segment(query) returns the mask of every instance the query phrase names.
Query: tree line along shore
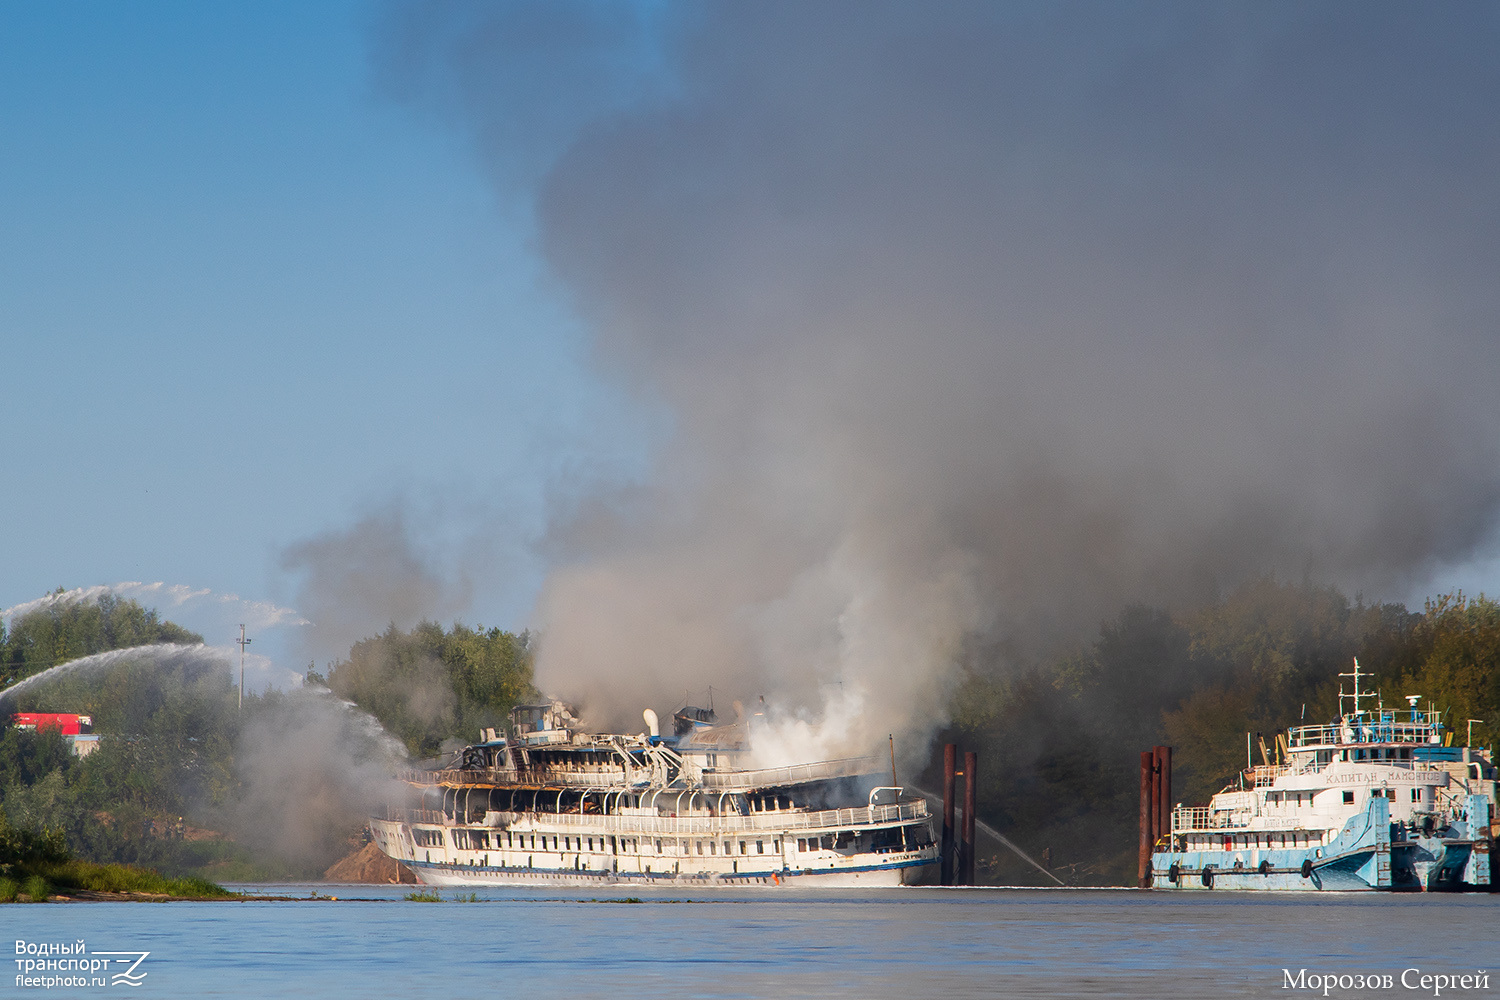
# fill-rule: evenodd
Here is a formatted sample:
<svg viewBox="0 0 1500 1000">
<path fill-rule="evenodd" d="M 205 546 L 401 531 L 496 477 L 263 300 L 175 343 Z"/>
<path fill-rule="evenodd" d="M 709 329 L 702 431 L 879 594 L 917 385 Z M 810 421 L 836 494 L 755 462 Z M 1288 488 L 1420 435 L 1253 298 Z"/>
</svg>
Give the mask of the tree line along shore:
<svg viewBox="0 0 1500 1000">
<path fill-rule="evenodd" d="M 71 672 L 13 695 L 0 708 L 0 901 L 69 892 L 227 899 L 218 882 L 319 879 L 342 858 L 345 872 L 360 868 L 366 802 L 351 781 L 379 759 L 378 735 L 361 731 L 337 708 L 346 700 L 373 716 L 411 758 L 428 758 L 488 726 L 500 727 L 513 705 L 534 699 L 531 635 L 498 629 L 425 622 L 406 632 L 393 626 L 352 646 L 347 656 L 319 671 L 309 666 L 303 690 L 248 692 L 240 709 L 229 673 L 212 657 L 159 662 L 122 656 L 97 670 Z M 1413 693 L 1445 710 L 1460 738 L 1491 747 L 1500 733 L 1500 606 L 1486 597 L 1440 596 L 1416 611 L 1394 603 L 1367 604 L 1329 587 L 1257 579 L 1193 610 L 1128 606 L 1088 637 L 1023 657 L 1001 643 L 967 643 L 936 748 L 951 740 L 980 753 L 978 814 L 1073 885 L 1128 885 L 1134 870 L 1138 751 L 1160 743 L 1174 746 L 1175 799 L 1204 802 L 1243 766 L 1246 732 L 1271 734 L 1301 719 L 1327 719 L 1337 711 L 1338 678 L 1356 655 L 1392 706 Z M 194 644 L 202 638 L 133 601 L 106 596 L 93 601 L 54 600 L 0 625 L 0 689 L 80 656 L 159 643 Z M 89 714 L 99 739 L 82 758 L 58 731 L 17 728 L 10 715 L 23 711 Z M 1038 877 L 1023 863 L 981 841 L 980 879 L 995 884 L 1028 884 Z M 298 792 L 318 798 L 320 809 L 299 809 Z M 935 788 L 936 768 L 929 766 L 918 781 Z M 283 784 L 294 798 L 274 798 Z"/>
</svg>

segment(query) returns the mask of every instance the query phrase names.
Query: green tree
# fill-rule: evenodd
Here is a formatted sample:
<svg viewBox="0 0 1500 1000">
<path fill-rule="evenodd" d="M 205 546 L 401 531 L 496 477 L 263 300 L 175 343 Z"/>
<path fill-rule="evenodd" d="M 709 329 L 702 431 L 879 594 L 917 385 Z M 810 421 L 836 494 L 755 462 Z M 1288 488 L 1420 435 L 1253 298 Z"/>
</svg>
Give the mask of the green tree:
<svg viewBox="0 0 1500 1000">
<path fill-rule="evenodd" d="M 354 644 L 347 659 L 331 666 L 327 678 L 329 689 L 374 715 L 389 732 L 401 739 L 415 756 L 433 756 L 447 740 L 475 741 L 483 727 L 502 727 L 512 706 L 533 696 L 531 639 L 528 633 L 515 634 L 496 628 L 470 628 L 458 622 L 449 631 L 434 622 L 424 622 L 404 633 L 391 624 L 383 634 Z"/>
<path fill-rule="evenodd" d="M 1494 746 L 1500 733 L 1500 604 L 1482 595 L 1467 599 L 1460 591 L 1428 601 L 1414 637 L 1421 649 L 1421 662 L 1401 676 L 1401 695 L 1419 695 L 1447 712 L 1445 720 L 1461 739 L 1467 739 L 1469 719 L 1481 720 L 1473 726 L 1475 744 Z"/>
<path fill-rule="evenodd" d="M 159 643 L 189 644 L 203 642 L 201 636 L 171 622 L 160 619 L 156 610 L 143 607 L 139 602 L 106 594 L 94 600 L 66 600 L 61 595 L 66 593 L 60 588 L 51 602 L 15 618 L 7 632 L 0 631 L 0 677 L 6 686 L 33 674 L 73 659 L 121 648 Z"/>
</svg>

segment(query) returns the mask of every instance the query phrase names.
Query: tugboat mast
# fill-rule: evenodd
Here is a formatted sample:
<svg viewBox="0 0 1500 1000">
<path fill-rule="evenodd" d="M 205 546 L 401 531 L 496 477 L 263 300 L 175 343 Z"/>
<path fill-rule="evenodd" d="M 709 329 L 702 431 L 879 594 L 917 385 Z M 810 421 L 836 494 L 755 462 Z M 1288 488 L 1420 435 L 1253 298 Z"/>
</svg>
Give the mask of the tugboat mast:
<svg viewBox="0 0 1500 1000">
<path fill-rule="evenodd" d="M 1354 688 L 1352 695 L 1346 695 L 1343 691 L 1341 682 L 1339 695 L 1340 699 L 1339 710 L 1343 715 L 1344 698 L 1351 698 L 1353 702 L 1353 710 L 1352 714 L 1357 715 L 1361 714 L 1360 701 L 1361 697 L 1374 697 L 1373 693 L 1360 691 L 1360 676 L 1369 677 L 1368 673 L 1361 674 L 1357 657 L 1353 659 L 1354 669 L 1352 673 L 1339 673 L 1339 677 L 1352 677 Z"/>
</svg>

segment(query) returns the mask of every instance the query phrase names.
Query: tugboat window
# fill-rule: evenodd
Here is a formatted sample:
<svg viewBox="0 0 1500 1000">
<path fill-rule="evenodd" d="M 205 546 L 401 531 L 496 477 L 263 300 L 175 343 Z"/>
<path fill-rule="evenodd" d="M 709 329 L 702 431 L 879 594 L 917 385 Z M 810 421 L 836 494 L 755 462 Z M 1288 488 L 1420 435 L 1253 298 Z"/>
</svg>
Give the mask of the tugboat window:
<svg viewBox="0 0 1500 1000">
<path fill-rule="evenodd" d="M 1354 795 L 1353 791 L 1343 791 L 1343 802 L 1346 804 L 1352 804 L 1354 801 Z"/>
</svg>

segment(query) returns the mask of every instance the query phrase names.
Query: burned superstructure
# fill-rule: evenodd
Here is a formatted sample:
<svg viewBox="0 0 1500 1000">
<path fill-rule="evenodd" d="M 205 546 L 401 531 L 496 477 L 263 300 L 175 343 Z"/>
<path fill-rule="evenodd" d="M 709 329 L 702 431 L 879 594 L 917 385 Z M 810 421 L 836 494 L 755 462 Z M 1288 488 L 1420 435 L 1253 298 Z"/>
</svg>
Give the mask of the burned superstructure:
<svg viewBox="0 0 1500 1000">
<path fill-rule="evenodd" d="M 647 731 L 637 735 L 586 733 L 567 705 L 555 702 L 516 707 L 506 733 L 489 730 L 442 768 L 402 774 L 411 797 L 370 822 L 377 846 L 433 885 L 650 883 L 896 885 L 914 870 L 939 861 L 925 800 L 888 783 L 889 769 L 881 756 L 836 759 L 774 768 L 747 768 L 748 734 L 744 721 L 720 725 L 713 711 L 689 706 L 674 713 L 671 736 L 660 734 L 656 713 L 646 710 Z"/>
</svg>

